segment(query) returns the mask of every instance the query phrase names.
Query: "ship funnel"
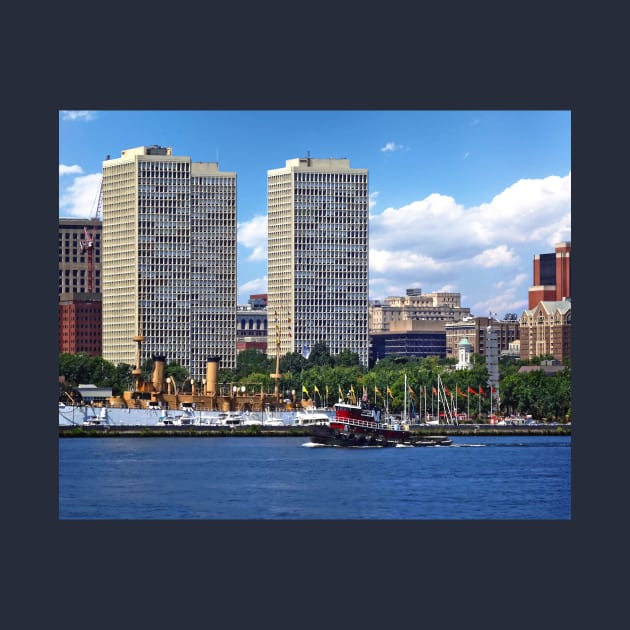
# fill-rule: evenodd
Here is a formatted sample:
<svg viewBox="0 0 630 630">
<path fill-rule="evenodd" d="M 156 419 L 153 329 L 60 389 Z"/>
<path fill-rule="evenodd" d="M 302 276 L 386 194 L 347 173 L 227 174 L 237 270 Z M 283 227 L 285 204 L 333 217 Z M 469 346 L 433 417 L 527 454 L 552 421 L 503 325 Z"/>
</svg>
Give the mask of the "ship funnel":
<svg viewBox="0 0 630 630">
<path fill-rule="evenodd" d="M 221 357 L 208 357 L 207 360 L 206 373 L 205 394 L 213 396 L 218 395 L 218 375 L 220 360 Z"/>
<path fill-rule="evenodd" d="M 153 359 L 152 385 L 154 392 L 159 393 L 166 392 L 166 377 L 165 373 L 166 363 L 166 359 L 165 355 L 154 354 L 152 357 Z"/>
</svg>

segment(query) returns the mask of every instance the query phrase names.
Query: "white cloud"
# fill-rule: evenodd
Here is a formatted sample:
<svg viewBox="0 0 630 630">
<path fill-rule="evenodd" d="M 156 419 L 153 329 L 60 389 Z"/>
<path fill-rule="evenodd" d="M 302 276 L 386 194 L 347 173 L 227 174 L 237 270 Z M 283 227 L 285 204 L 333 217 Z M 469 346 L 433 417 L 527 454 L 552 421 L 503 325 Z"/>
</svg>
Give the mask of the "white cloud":
<svg viewBox="0 0 630 630">
<path fill-rule="evenodd" d="M 371 210 L 376 206 L 378 195 L 379 197 L 379 192 L 376 191 L 369 194 L 369 210 Z"/>
<path fill-rule="evenodd" d="M 61 164 L 59 166 L 59 176 L 71 174 L 79 174 L 83 173 L 83 169 L 78 165 L 74 165 L 70 166 Z"/>
<path fill-rule="evenodd" d="M 245 282 L 239 286 L 238 292 L 239 296 L 238 301 L 239 304 L 246 304 L 250 295 L 254 294 L 267 293 L 268 282 L 268 278 L 266 275 L 261 278 L 256 278 Z"/>
<path fill-rule="evenodd" d="M 77 120 L 86 121 L 92 120 L 96 118 L 96 114 L 94 111 L 82 110 L 61 110 L 62 120 L 71 121 Z"/>
<path fill-rule="evenodd" d="M 420 286 L 424 293 L 435 291 L 437 287 L 451 286 L 451 291 L 462 293 L 462 304 L 481 314 L 489 310 L 500 312 L 518 312 L 527 307 L 527 289 L 532 280 L 532 261 L 535 254 L 553 252 L 556 243 L 571 240 L 571 173 L 563 177 L 553 176 L 541 179 L 519 180 L 489 201 L 478 206 L 464 207 L 451 197 L 435 193 L 397 208 L 389 208 L 370 216 L 370 295 L 374 300 L 393 295 L 403 295 L 408 287 Z M 464 302 L 464 294 L 471 294 L 474 304 Z"/>
<path fill-rule="evenodd" d="M 387 153 L 388 152 L 392 152 L 404 149 L 404 145 L 401 145 L 394 142 L 389 142 L 384 145 L 384 146 L 380 148 L 380 151 Z"/>
<path fill-rule="evenodd" d="M 258 215 L 245 222 L 238 224 L 237 235 L 237 241 L 244 248 L 252 250 L 250 254 L 247 256 L 247 260 L 252 262 L 261 261 L 267 262 L 267 215 Z"/>
<path fill-rule="evenodd" d="M 472 258 L 472 262 L 482 267 L 487 268 L 505 266 L 512 266 L 518 261 L 518 257 L 505 245 L 500 245 L 492 249 L 487 249 Z"/>
<path fill-rule="evenodd" d="M 97 207 L 99 186 L 101 179 L 101 174 L 97 173 L 74 178 L 72 184 L 63 190 L 60 195 L 59 202 L 59 216 L 70 218 L 72 217 L 89 218 L 94 218 Z"/>
</svg>

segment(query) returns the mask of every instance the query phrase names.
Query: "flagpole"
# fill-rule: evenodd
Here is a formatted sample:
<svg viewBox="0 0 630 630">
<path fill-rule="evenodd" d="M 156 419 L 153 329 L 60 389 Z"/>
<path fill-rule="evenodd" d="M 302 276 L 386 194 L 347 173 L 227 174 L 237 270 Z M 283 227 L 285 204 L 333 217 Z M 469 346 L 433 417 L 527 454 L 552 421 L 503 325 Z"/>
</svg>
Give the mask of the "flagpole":
<svg viewBox="0 0 630 630">
<path fill-rule="evenodd" d="M 470 410 L 469 412 L 470 406 L 469 408 L 470 394 L 469 390 L 467 387 L 467 418 L 470 419 Z M 470 386 L 466 386 L 468 387 Z"/>
<path fill-rule="evenodd" d="M 427 398 L 426 385 L 424 388 L 424 402 L 425 406 L 424 411 L 424 417 L 426 423 L 426 414 L 427 416 L 426 410 L 427 402 Z"/>
<path fill-rule="evenodd" d="M 478 405 L 479 409 L 478 413 L 479 415 L 479 419 L 481 419 L 481 396 L 479 393 L 478 397 L 478 401 L 479 401 Z"/>
</svg>

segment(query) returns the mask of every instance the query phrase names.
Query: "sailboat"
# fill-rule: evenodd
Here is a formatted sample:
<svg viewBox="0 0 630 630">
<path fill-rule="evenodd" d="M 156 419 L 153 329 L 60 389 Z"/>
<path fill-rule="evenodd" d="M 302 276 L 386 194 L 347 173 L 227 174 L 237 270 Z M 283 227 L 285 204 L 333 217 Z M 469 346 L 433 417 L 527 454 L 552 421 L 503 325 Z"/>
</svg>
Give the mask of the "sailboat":
<svg viewBox="0 0 630 630">
<path fill-rule="evenodd" d="M 437 389 L 438 395 L 437 394 L 438 423 L 440 416 L 440 402 L 442 402 L 444 412 L 445 424 L 458 424 L 452 400 L 449 400 L 449 396 L 447 395 L 440 375 L 438 373 L 438 385 Z"/>
</svg>

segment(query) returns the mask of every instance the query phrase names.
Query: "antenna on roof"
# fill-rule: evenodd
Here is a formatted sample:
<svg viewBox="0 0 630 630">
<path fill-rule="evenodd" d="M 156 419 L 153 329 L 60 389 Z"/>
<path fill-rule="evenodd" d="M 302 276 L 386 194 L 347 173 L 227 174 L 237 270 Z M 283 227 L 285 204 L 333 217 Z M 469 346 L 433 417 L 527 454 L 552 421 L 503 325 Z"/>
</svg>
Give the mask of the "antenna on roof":
<svg viewBox="0 0 630 630">
<path fill-rule="evenodd" d="M 311 165 L 310 150 L 311 149 L 307 150 L 307 165 L 309 166 Z"/>
</svg>

